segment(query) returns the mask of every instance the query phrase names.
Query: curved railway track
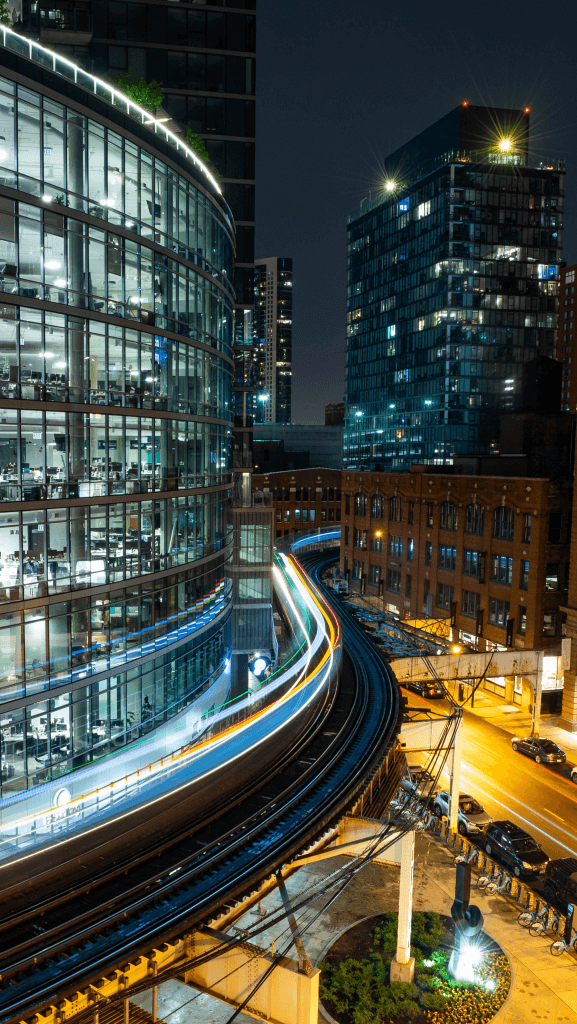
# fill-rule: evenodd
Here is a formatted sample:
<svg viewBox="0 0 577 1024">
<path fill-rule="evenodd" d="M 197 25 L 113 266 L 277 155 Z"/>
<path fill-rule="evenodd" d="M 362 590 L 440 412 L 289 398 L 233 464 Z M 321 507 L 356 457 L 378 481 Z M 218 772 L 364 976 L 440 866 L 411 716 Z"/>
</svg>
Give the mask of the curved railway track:
<svg viewBox="0 0 577 1024">
<path fill-rule="evenodd" d="M 176 833 L 147 841 L 135 855 L 92 869 L 88 876 L 52 891 L 42 877 L 26 887 L 26 909 L 5 902 L 0 911 L 0 1023 L 17 1020 L 100 977 L 110 969 L 150 950 L 152 946 L 214 918 L 228 902 L 241 899 L 276 869 L 299 854 L 353 806 L 367 786 L 398 732 L 399 702 L 398 688 L 391 671 L 350 616 L 342 618 L 346 655 L 339 682 L 332 687 L 294 749 L 284 755 L 255 788 L 254 778 L 227 803 L 222 793 L 218 817 L 214 808 L 202 818 L 180 825 Z M 319 586 L 321 573 L 334 556 L 302 556 L 301 563 Z M 336 600 L 327 594 L 326 602 L 339 611 Z"/>
</svg>

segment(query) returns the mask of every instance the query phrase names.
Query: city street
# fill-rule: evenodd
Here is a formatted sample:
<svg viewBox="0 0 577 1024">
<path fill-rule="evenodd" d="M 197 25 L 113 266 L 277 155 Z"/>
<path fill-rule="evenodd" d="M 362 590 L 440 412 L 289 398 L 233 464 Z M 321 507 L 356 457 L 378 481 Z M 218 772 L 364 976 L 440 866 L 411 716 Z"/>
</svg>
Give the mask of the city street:
<svg viewBox="0 0 577 1024">
<path fill-rule="evenodd" d="M 552 859 L 569 856 L 577 856 L 577 785 L 569 780 L 570 761 L 556 769 L 537 764 L 527 757 L 511 749 L 511 734 L 465 709 L 464 713 L 461 780 L 461 790 L 478 798 L 495 820 L 509 818 L 530 832 Z M 404 689 L 411 706 L 450 710 L 448 702 L 440 701 L 429 702 Z"/>
</svg>

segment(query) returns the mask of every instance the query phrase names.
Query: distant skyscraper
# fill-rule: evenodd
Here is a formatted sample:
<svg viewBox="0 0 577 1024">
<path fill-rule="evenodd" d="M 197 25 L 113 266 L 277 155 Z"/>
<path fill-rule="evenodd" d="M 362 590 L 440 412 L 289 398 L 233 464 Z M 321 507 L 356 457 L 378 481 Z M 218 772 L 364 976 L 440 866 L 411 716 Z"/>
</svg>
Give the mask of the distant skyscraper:
<svg viewBox="0 0 577 1024">
<path fill-rule="evenodd" d="M 559 326 L 557 335 L 556 358 L 563 363 L 561 407 L 562 411 L 575 413 L 577 409 L 577 378 L 575 361 L 577 357 L 577 308 L 575 304 L 575 276 L 577 265 L 573 264 L 560 270 Z"/>
<path fill-rule="evenodd" d="M 292 339 L 292 258 L 270 257 L 255 261 L 255 380 L 257 387 L 255 421 L 261 423 L 291 423 Z"/>
<path fill-rule="evenodd" d="M 349 219 L 347 387 L 344 466 L 406 468 L 415 462 L 447 464 L 455 453 L 491 452 L 498 443 L 499 413 L 521 408 L 522 364 L 540 355 L 553 356 L 557 309 L 563 169 L 559 162 L 534 160 L 529 155 L 529 112 L 468 106 L 465 102 L 386 159 L 387 179 L 381 194 L 365 201 Z"/>
</svg>

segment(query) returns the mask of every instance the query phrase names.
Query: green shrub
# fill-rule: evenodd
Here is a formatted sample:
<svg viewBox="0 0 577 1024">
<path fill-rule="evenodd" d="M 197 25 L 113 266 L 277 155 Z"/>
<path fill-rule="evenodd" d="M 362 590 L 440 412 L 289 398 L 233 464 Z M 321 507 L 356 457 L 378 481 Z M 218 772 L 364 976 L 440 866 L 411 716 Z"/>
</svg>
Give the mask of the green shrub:
<svg viewBox="0 0 577 1024">
<path fill-rule="evenodd" d="M 161 85 L 155 79 L 148 82 L 142 77 L 133 80 L 130 72 L 126 71 L 109 72 L 109 77 L 117 88 L 136 104 L 154 114 L 157 109 L 162 106 L 164 95 Z"/>
</svg>

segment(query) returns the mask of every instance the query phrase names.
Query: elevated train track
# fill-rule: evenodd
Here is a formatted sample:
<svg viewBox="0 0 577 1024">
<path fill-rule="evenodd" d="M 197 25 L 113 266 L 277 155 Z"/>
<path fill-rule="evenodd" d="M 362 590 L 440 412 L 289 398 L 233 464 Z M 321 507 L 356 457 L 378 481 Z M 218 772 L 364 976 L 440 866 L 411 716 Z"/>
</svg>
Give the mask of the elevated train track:
<svg viewBox="0 0 577 1024">
<path fill-rule="evenodd" d="M 279 728 L 250 746 L 251 729 L 257 729 L 258 713 L 253 724 L 229 733 L 246 745 L 246 755 L 232 757 L 230 765 L 196 786 L 192 780 L 176 792 L 143 805 L 135 815 L 120 815 L 101 829 L 91 828 L 39 852 L 20 858 L 0 868 L 0 1024 L 22 1020 L 139 955 L 147 955 L 151 948 L 215 918 L 225 905 L 255 890 L 263 879 L 294 858 L 335 825 L 363 797 L 399 731 L 400 703 L 397 684 L 388 666 L 349 615 L 341 619 L 345 655 L 340 673 L 332 666 L 339 633 L 338 604 L 330 593 L 320 594 L 320 575 L 335 557 L 332 553 L 291 557 L 293 577 L 322 611 L 331 650 L 319 652 L 305 674 L 324 672 L 326 677 L 311 701 Z M 382 793 L 395 792 L 400 766 L 395 762 L 389 779 L 383 780 Z M 290 696 L 283 694 L 287 712 L 291 712 Z"/>
</svg>

